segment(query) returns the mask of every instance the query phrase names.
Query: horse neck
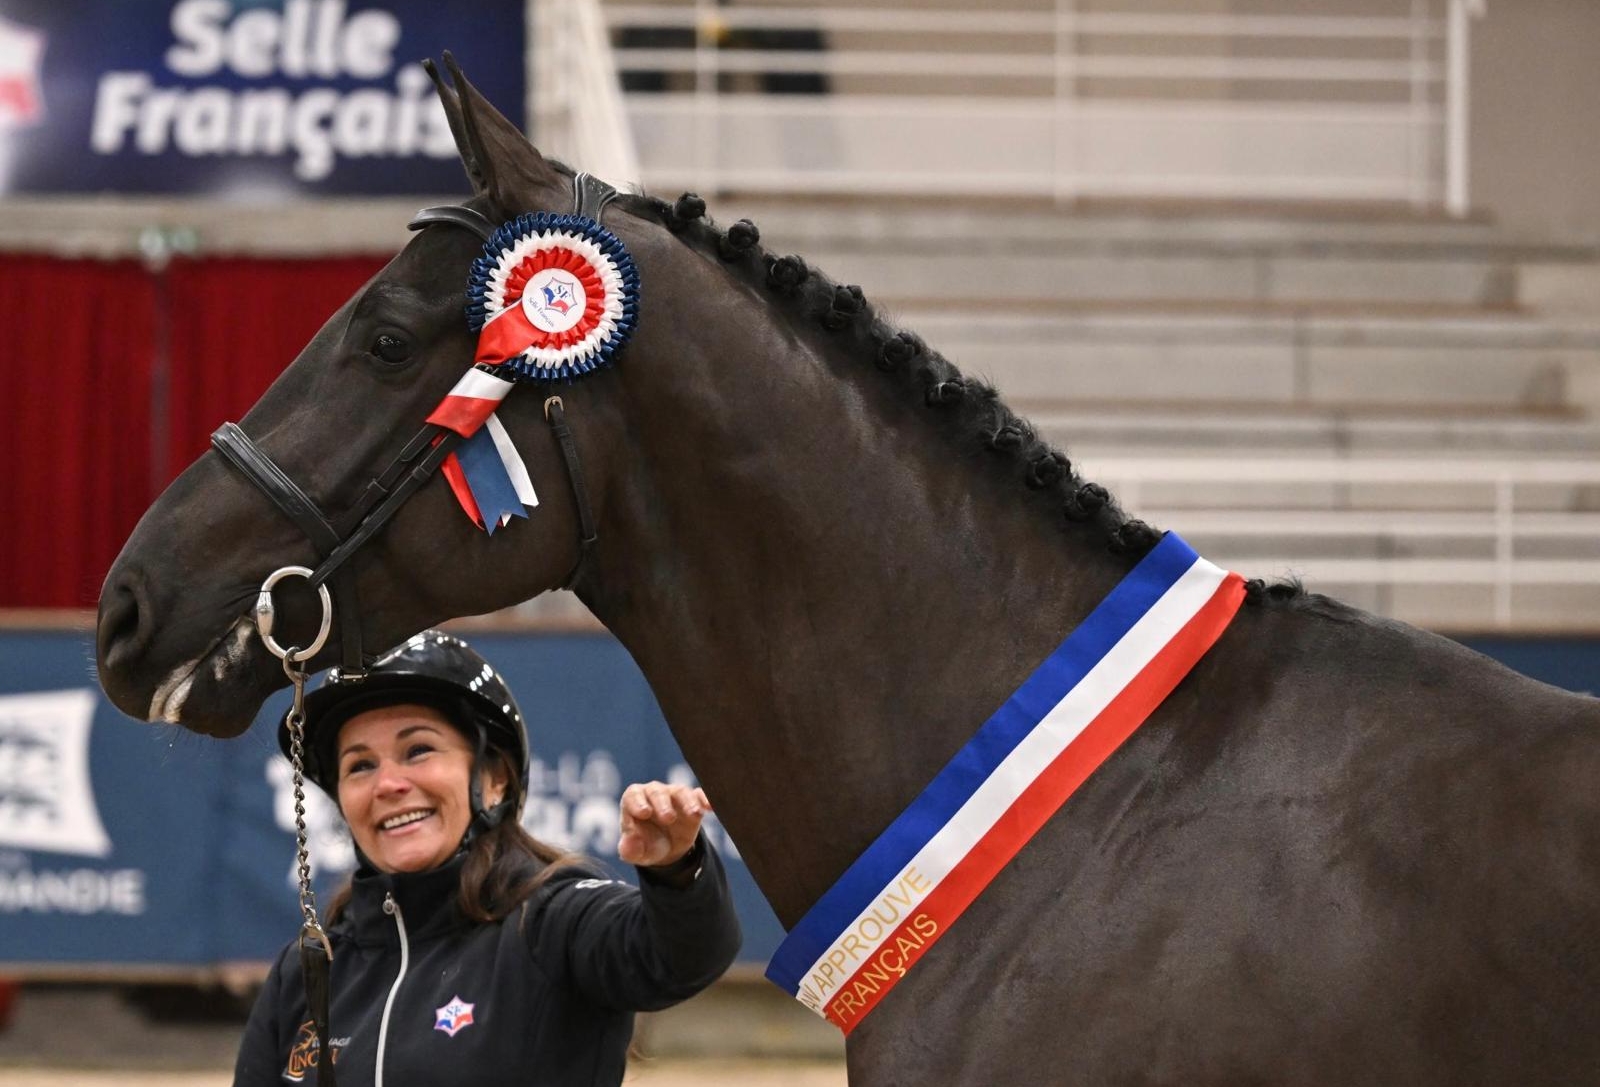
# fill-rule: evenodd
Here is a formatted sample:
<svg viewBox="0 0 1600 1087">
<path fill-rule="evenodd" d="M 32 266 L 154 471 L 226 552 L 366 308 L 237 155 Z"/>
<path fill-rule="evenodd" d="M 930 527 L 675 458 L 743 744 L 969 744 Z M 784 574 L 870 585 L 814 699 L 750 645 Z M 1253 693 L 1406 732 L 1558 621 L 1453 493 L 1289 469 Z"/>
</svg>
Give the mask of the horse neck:
<svg viewBox="0 0 1600 1087">
<path fill-rule="evenodd" d="M 783 381 L 753 380 L 716 398 L 722 406 L 672 402 L 673 390 L 654 390 L 628 422 L 632 448 L 650 450 L 620 466 L 605 501 L 596 566 L 579 593 L 630 651 L 652 685 L 671 729 L 780 919 L 790 926 L 1113 585 L 1122 572 L 1087 529 L 1069 530 L 1034 506 L 1025 487 L 969 463 L 929 421 L 904 417 L 936 409 L 886 407 L 858 382 L 842 380 L 808 357 L 792 361 Z"/>
</svg>

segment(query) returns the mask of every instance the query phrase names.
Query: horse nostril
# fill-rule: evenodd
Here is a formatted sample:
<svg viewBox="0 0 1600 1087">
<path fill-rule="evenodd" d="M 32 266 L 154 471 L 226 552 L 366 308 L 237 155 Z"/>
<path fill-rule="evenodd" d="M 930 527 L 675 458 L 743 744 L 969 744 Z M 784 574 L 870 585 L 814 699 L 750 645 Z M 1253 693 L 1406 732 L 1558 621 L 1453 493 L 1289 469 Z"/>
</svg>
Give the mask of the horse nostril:
<svg viewBox="0 0 1600 1087">
<path fill-rule="evenodd" d="M 144 620 L 147 611 L 141 608 L 136 592 L 129 585 L 118 585 L 110 590 L 102 597 L 97 628 L 101 664 L 115 667 L 141 656 L 149 639 L 151 628 Z"/>
</svg>

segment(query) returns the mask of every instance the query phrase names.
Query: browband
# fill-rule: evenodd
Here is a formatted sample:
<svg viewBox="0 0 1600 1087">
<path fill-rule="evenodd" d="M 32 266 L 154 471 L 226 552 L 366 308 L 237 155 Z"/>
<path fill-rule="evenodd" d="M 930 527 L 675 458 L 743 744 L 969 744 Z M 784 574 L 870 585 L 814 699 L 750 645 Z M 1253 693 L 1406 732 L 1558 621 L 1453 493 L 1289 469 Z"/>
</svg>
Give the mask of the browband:
<svg viewBox="0 0 1600 1087">
<path fill-rule="evenodd" d="M 464 206 L 448 205 L 424 208 L 417 212 L 408 224 L 408 229 L 415 231 L 436 223 L 452 224 L 471 231 L 487 242 L 494 233 L 495 227 L 483 214 Z"/>
<path fill-rule="evenodd" d="M 458 205 L 425 207 L 417 212 L 408 223 L 408 229 L 419 230 L 431 224 L 446 223 L 462 227 L 476 234 L 487 243 L 497 228 L 486 216 L 476 210 Z M 575 214 L 599 221 L 605 208 L 619 194 L 612 186 L 588 173 L 580 172 L 573 178 L 573 201 Z"/>
</svg>

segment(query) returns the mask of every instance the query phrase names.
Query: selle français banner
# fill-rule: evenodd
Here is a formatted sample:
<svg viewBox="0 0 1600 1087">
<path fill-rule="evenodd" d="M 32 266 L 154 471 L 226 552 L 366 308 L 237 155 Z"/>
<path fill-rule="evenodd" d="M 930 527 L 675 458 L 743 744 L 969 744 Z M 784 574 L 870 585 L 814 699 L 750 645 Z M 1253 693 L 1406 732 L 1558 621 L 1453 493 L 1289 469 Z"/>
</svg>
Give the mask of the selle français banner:
<svg viewBox="0 0 1600 1087">
<path fill-rule="evenodd" d="M 0 197 L 17 193 L 201 194 L 253 203 L 320 195 L 434 194 L 460 191 L 465 183 L 453 140 L 421 61 L 449 49 L 473 72 L 474 82 L 519 125 L 526 84 L 524 6 L 520 0 L 148 0 L 92 4 L 39 0 L 0 0 Z"/>
</svg>

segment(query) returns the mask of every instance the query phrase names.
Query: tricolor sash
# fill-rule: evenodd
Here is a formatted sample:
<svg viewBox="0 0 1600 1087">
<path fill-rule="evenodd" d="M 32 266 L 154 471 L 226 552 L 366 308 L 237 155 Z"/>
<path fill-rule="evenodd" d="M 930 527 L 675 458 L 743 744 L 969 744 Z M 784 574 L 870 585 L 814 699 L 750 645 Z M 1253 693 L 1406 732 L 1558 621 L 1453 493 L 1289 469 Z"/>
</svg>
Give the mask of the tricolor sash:
<svg viewBox="0 0 1600 1087">
<path fill-rule="evenodd" d="M 766 973 L 770 979 L 848 1034 L 945 932 L 992 879 L 1089 776 L 1143 723 L 1225 630 L 1245 597 L 1243 579 L 1202 559 L 1178 536 L 1169 532 L 991 717 L 910 805 L 800 920 L 778 949 Z"/>
</svg>

